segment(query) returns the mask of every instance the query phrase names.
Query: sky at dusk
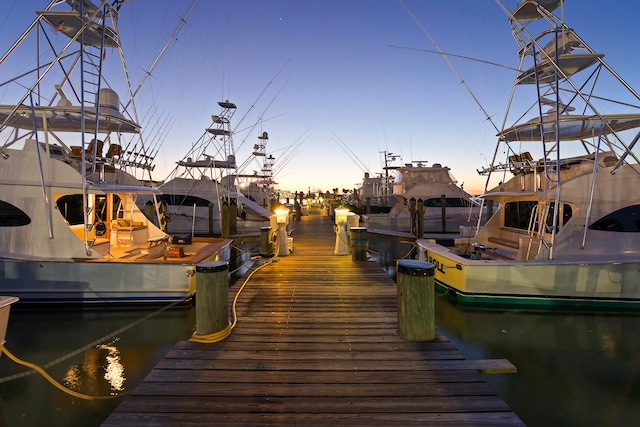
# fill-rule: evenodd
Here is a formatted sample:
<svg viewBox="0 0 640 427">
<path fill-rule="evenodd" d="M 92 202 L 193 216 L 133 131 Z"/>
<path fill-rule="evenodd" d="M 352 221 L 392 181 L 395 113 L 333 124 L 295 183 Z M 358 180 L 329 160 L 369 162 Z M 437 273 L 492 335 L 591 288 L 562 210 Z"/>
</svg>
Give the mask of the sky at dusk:
<svg viewBox="0 0 640 427">
<path fill-rule="evenodd" d="M 476 194 L 483 190 L 484 180 L 475 170 L 489 165 L 495 146 L 495 130 L 441 55 L 419 51 L 437 49 L 414 18 L 418 20 L 443 51 L 512 67 L 518 66 L 517 44 L 512 37 L 506 14 L 494 0 L 321 0 L 199 0 L 135 100 L 140 115 L 147 113 L 148 133 L 154 132 L 162 121 L 170 121 L 155 160 L 154 179 L 162 180 L 211 123 L 211 115 L 220 113 L 217 101 L 229 100 L 238 106 L 232 121 L 237 160 L 242 163 L 250 154 L 259 134 L 269 133 L 268 151 L 276 157 L 276 180 L 282 190 L 323 190 L 353 188 L 361 183 L 365 170 L 374 175 L 382 171 L 384 150 L 400 156 L 395 164 L 419 160 L 446 165 L 467 191 Z M 640 34 L 637 29 L 640 4 L 634 0 L 601 1 L 591 0 L 567 0 L 564 9 L 565 21 L 595 50 L 606 54 L 605 59 L 633 88 L 640 89 Z M 181 15 L 188 10 L 192 0 L 134 0 L 121 6 L 119 25 L 131 79 L 136 85 L 171 35 Z M 456 57 L 449 60 L 496 124 L 500 124 L 507 104 L 515 70 Z M 48 2 L 31 0 L 3 0 L 0 15 L 0 49 L 3 53 Z M 0 104 L 15 100 L 0 87 Z M 0 67 L 1 80 L 8 78 L 6 67 Z M 506 7 L 513 8 L 520 2 L 505 0 Z M 244 172 L 260 169 L 257 163 Z"/>
</svg>

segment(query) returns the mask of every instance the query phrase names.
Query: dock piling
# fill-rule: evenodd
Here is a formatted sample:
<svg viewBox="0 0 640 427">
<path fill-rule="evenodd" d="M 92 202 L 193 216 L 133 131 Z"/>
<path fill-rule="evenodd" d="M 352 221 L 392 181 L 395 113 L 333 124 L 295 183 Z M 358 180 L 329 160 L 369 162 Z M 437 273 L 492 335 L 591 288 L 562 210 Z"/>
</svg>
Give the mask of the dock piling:
<svg viewBox="0 0 640 427">
<path fill-rule="evenodd" d="M 435 310 L 434 277 L 435 269 L 432 263 L 408 259 L 401 259 L 396 264 L 397 277 L 398 333 L 401 338 L 408 341 L 433 341 L 435 337 Z"/>
<path fill-rule="evenodd" d="M 260 227 L 260 256 L 264 258 L 269 257 L 273 257 L 274 253 L 273 245 L 270 239 L 271 227 Z"/>
<path fill-rule="evenodd" d="M 211 261 L 196 264 L 196 334 L 201 336 L 208 335 L 224 330 L 228 325 L 229 321 L 228 308 L 228 265 L 226 261 Z"/>
<path fill-rule="evenodd" d="M 367 255 L 368 245 L 367 228 L 365 227 L 350 227 L 350 240 L 352 244 L 351 253 L 353 261 L 367 261 Z"/>
</svg>

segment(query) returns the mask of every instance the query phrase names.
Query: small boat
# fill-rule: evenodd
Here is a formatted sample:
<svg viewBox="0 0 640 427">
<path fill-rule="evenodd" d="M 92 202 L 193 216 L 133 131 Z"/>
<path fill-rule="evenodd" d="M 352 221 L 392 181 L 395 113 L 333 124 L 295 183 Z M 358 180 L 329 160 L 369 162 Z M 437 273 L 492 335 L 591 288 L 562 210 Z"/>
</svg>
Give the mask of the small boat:
<svg viewBox="0 0 640 427">
<path fill-rule="evenodd" d="M 188 239 L 169 235 L 160 228 L 165 215 L 158 208 L 160 191 L 144 185 L 128 171 L 134 168 L 152 169 L 142 138 L 141 127 L 135 120 L 133 97 L 123 105 L 114 87 L 108 84 L 102 71 L 107 47 L 121 53 L 110 57 L 124 59 L 116 23 L 121 8 L 104 3 L 98 8 L 89 1 L 70 0 L 65 3 L 71 10 L 57 10 L 66 2 L 52 2 L 44 11 L 37 11 L 36 20 L 3 56 L 0 65 L 8 79 L 14 60 L 26 59 L 25 48 L 36 54 L 36 69 L 13 77 L 1 84 L 9 94 L 18 94 L 15 104 L 0 105 L 0 134 L 3 140 L 0 151 L 0 293 L 19 297 L 22 303 L 137 303 L 180 301 L 189 298 L 195 291 L 195 265 L 205 261 L 229 259 L 231 239 Z M 56 52 L 46 41 L 52 34 L 69 38 L 65 48 Z M 124 144 L 141 147 L 140 160 L 134 161 L 123 148 Z M 142 210 L 135 204 L 140 197 L 147 197 L 149 201 Z"/>
<path fill-rule="evenodd" d="M 166 229 L 169 233 L 196 236 L 204 236 L 221 235 L 225 237 L 242 234 L 259 234 L 261 227 L 270 226 L 270 218 L 274 215 L 268 208 L 246 196 L 236 189 L 237 167 L 233 144 L 233 133 L 231 127 L 231 119 L 237 108 L 235 104 L 227 100 L 217 103 L 221 108 L 221 113 L 212 116 L 212 124 L 192 147 L 183 159 L 178 161 L 174 169 L 159 188 L 162 193 L 159 197 L 165 206 L 168 219 Z M 211 149 L 212 155 L 206 152 Z"/>
<path fill-rule="evenodd" d="M 639 95 L 603 61 L 604 55 L 595 52 L 572 30 L 553 11 L 564 2 L 526 0 L 509 13 L 509 23 L 519 47 L 521 70 L 515 77 L 513 95 L 504 120 L 505 126 L 498 134 L 495 153 L 507 152 L 505 160 L 494 156 L 491 166 L 478 172 L 487 177 L 487 187 L 481 198 L 492 216 L 471 236 L 446 247 L 428 239 L 419 240 L 420 258 L 434 264 L 436 284 L 463 303 L 511 306 L 634 309 L 640 306 L 640 167 L 633 149 L 640 136 Z M 516 98 L 523 92 L 533 103 L 516 102 Z M 516 106 L 527 109 L 523 114 Z"/>
</svg>

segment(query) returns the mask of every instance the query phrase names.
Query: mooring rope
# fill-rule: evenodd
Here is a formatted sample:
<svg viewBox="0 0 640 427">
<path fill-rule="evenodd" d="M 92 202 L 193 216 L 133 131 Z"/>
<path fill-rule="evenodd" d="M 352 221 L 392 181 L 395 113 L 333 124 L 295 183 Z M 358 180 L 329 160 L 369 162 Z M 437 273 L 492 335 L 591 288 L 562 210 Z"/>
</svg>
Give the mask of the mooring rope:
<svg viewBox="0 0 640 427">
<path fill-rule="evenodd" d="M 195 330 L 192 337 L 187 341 L 201 343 L 215 343 L 223 340 L 230 336 L 237 323 L 237 312 L 236 307 L 239 296 L 252 276 L 258 271 L 274 262 L 279 253 L 280 245 L 278 245 L 276 252 L 272 258 L 271 258 L 265 263 L 255 268 L 246 278 L 236 293 L 232 306 L 232 317 L 233 321 L 229 321 L 228 325 L 220 331 L 210 334 L 202 335 L 198 335 Z"/>
<path fill-rule="evenodd" d="M 44 369 L 37 365 L 20 359 L 14 355 L 2 344 L 0 344 L 0 352 L 6 354 L 11 360 L 20 365 L 30 368 L 35 372 L 39 373 L 48 381 L 58 389 L 72 396 L 86 400 L 104 400 L 118 398 L 129 394 L 130 390 L 117 395 L 101 396 L 97 396 L 89 395 L 77 392 L 66 387 L 58 382 L 47 373 Z"/>
<path fill-rule="evenodd" d="M 128 330 L 168 309 L 185 302 L 190 298 L 190 296 L 178 301 L 173 302 L 145 316 L 140 319 L 121 328 L 78 349 L 50 362 L 39 369 L 45 370 L 81 353 L 102 343 L 106 342 Z M 38 371 L 34 370 L 31 370 L 16 374 L 0 378 L 0 383 L 6 382 L 34 374 Z M 8 352 L 4 344 L 1 349 Z"/>
</svg>

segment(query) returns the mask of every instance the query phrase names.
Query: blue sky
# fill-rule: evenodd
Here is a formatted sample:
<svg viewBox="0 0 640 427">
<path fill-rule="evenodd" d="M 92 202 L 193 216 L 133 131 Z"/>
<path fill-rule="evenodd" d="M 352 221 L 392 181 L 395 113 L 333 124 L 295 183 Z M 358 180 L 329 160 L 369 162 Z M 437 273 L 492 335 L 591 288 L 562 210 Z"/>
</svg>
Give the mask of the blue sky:
<svg viewBox="0 0 640 427">
<path fill-rule="evenodd" d="M 435 54 L 388 47 L 392 45 L 431 50 L 435 47 L 400 1 L 340 0 L 200 0 L 136 100 L 140 116 L 152 110 L 158 119 L 171 117 L 172 123 L 156 159 L 155 179 L 163 179 L 210 123 L 210 116 L 219 112 L 217 101 L 228 99 L 238 106 L 233 123 L 238 131 L 235 137 L 238 161 L 244 161 L 262 131 L 269 132 L 269 149 L 284 166 L 275 178 L 283 190 L 352 188 L 362 181 L 363 171 L 341 147 L 343 141 L 373 175 L 382 171 L 382 150 L 401 155 L 404 162 L 420 160 L 447 165 L 467 190 L 478 194 L 485 183 L 475 170 L 488 165 L 495 147 L 495 131 L 443 58 Z M 494 0 L 407 0 L 403 1 L 433 37 L 443 51 L 516 67 L 518 62 L 517 49 L 505 14 Z M 640 41 L 636 23 L 640 6 L 634 0 L 619 0 L 606 5 L 597 0 L 568 0 L 564 10 L 566 20 L 591 47 L 606 54 L 605 60 L 634 88 L 640 88 L 637 51 Z M 132 81 L 137 84 L 178 23 L 178 16 L 187 10 L 192 0 L 135 0 L 121 7 L 120 27 Z M 478 62 L 451 58 L 453 65 L 498 125 L 502 120 L 515 72 Z M 46 1 L 4 0 L 0 20 L 0 49 L 4 51 L 34 17 L 34 10 L 46 7 Z M 504 0 L 510 9 L 520 3 L 514 0 Z M 0 90 L 0 102 L 6 104 L 8 95 Z M 286 148 L 300 142 L 294 152 Z M 1 67 L 2 81 L 7 71 Z"/>
</svg>

